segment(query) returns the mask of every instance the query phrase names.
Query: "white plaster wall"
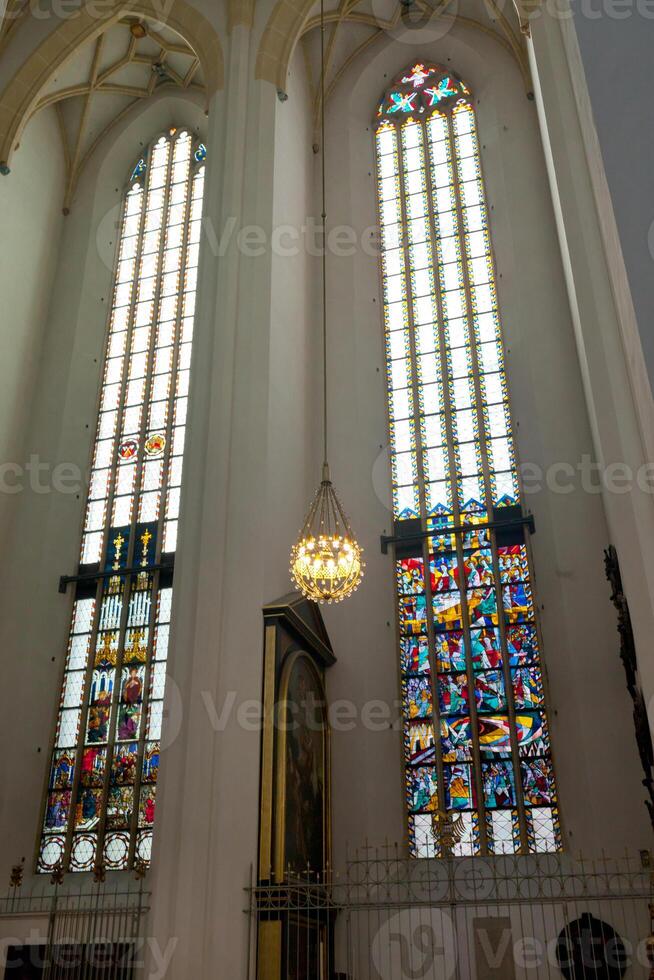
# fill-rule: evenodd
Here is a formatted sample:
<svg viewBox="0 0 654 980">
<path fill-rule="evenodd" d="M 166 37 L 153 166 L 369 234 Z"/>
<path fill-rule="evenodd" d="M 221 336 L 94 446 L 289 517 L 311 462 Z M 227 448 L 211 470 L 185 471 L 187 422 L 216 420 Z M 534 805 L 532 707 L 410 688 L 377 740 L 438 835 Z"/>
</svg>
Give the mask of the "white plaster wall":
<svg viewBox="0 0 654 980">
<path fill-rule="evenodd" d="M 490 40 L 454 29 L 440 42 L 422 45 L 393 42 L 362 60 L 344 77 L 328 106 L 331 223 L 353 224 L 358 233 L 376 221 L 371 117 L 388 80 L 411 61 L 429 59 L 452 65 L 468 82 L 476 95 L 480 137 L 497 263 L 518 448 L 521 459 L 547 468 L 560 462 L 576 465 L 592 447 L 534 104 L 527 101 L 516 65 Z M 604 576 L 602 550 L 609 540 L 600 496 L 586 494 L 577 482 L 571 493 L 559 494 L 547 488 L 525 500 L 535 515 L 537 532 L 532 540 L 551 697 L 551 727 L 566 842 L 572 848 L 645 846 L 648 834 L 630 706 L 619 657 L 615 621 Z M 389 478 L 387 465 L 376 458 L 387 441 L 379 278 L 376 260 L 359 251 L 352 257 L 331 260 L 331 277 L 333 468 L 355 528 L 367 551 L 368 572 L 355 598 L 325 614 L 340 662 L 329 673 L 330 699 L 353 698 L 359 711 L 370 698 L 392 703 L 398 696 L 392 561 L 380 555 L 379 534 L 390 529 L 390 513 L 382 499 Z M 351 731 L 334 734 L 335 839 L 338 857 L 347 842 L 401 840 L 404 834 L 403 791 L 399 781 L 401 732 L 380 728 L 375 732 L 358 721 Z"/>
<path fill-rule="evenodd" d="M 204 115 L 192 101 L 176 95 L 146 103 L 101 147 L 84 174 L 52 259 L 57 260 L 56 273 L 48 291 L 49 309 L 41 330 L 39 360 L 27 380 L 30 397 L 22 420 L 23 454 L 36 454 L 47 467 L 40 475 L 43 492 L 27 489 L 16 497 L 0 578 L 0 643 L 3 651 L 0 714 L 3 739 L 15 748 L 3 756 L 1 777 L 5 788 L 0 802 L 0 867 L 8 867 L 25 857 L 30 871 L 35 856 L 48 761 L 53 736 L 71 607 L 71 594 L 58 594 L 59 575 L 73 574 L 77 566 L 85 495 L 85 483 L 95 425 L 121 197 L 134 160 L 142 145 L 164 128 L 185 123 L 200 127 Z M 60 489 L 53 488 L 50 475 L 61 463 L 72 468 Z M 47 130 L 49 142 L 38 147 L 44 156 L 56 143 L 57 133 Z M 16 252 L 21 255 L 23 244 L 17 235 Z M 17 166 L 9 179 L 20 176 Z"/>
<path fill-rule="evenodd" d="M 5 524 L 16 510 L 16 494 L 4 490 L 19 483 L 19 475 L 13 465 L 24 466 L 29 455 L 23 440 L 41 360 L 50 298 L 58 256 L 63 217 L 61 212 L 64 188 L 64 162 L 54 109 L 47 109 L 37 116 L 27 125 L 10 175 L 0 178 L 0 233 L 3 245 L 0 260 L 0 295 L 3 299 L 0 317 L 0 360 L 3 365 L 3 382 L 0 388 L 0 464 L 11 464 L 3 468 L 0 483 L 0 543 L 4 540 Z"/>
<path fill-rule="evenodd" d="M 647 113 L 643 113 L 639 98 L 649 99 L 652 93 L 651 52 L 654 41 L 654 11 L 648 2 L 617 3 L 589 0 L 573 8 L 574 20 L 609 187 L 640 331 L 640 335 L 651 384 L 654 384 L 654 293 L 651 286 L 654 260 L 654 177 L 652 166 L 654 155 L 654 132 Z"/>
</svg>

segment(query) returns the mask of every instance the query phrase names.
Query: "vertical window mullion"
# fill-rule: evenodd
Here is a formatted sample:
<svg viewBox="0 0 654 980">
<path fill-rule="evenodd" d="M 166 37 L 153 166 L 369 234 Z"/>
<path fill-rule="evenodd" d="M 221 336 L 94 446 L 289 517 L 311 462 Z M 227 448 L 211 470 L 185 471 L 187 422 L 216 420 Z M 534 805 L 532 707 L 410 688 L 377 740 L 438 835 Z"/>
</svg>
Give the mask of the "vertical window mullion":
<svg viewBox="0 0 654 980">
<path fill-rule="evenodd" d="M 448 475 L 452 489 L 453 523 L 457 526 L 465 521 L 460 509 L 459 476 L 457 472 L 453 408 L 450 389 L 451 378 L 448 357 L 448 341 L 445 328 L 445 315 L 440 283 L 441 256 L 440 251 L 440 233 L 436 223 L 436 212 L 431 175 L 433 171 L 433 150 L 426 124 L 422 121 L 426 158 L 429 162 L 429 177 L 427 187 L 434 273 L 434 286 L 438 312 L 438 325 L 440 356 L 440 369 L 443 386 L 444 409 L 448 444 Z M 471 639 L 462 535 L 458 532 L 453 535 L 455 546 L 456 564 L 459 570 L 459 589 L 468 689 L 468 713 L 470 724 L 472 782 L 475 788 L 477 800 L 471 810 L 476 811 L 482 852 L 486 850 L 486 826 L 479 737 L 479 725 L 476 707 L 474 673 L 471 650 Z M 453 155 L 452 141 L 448 131 L 447 141 L 451 160 Z M 451 169 L 453 185 L 456 189 L 456 177 L 454 165 Z"/>
<path fill-rule="evenodd" d="M 494 513 L 493 489 L 486 431 L 483 414 L 485 399 L 481 384 L 481 377 L 474 326 L 474 308 L 468 262 L 470 257 L 464 221 L 459 169 L 458 145 L 454 129 L 452 114 L 448 119 L 449 135 L 451 147 L 461 255 L 466 294 L 467 315 L 471 362 L 473 374 L 477 415 L 482 459 L 487 513 L 492 520 Z M 527 852 L 527 835 L 520 774 L 520 762 L 517 735 L 516 716 L 509 662 L 501 580 L 495 533 L 490 531 L 489 540 L 492 554 L 494 589 L 496 598 L 507 715 L 509 720 L 510 739 L 516 808 L 518 812 L 521 846 Z M 482 206 L 487 220 L 488 210 L 484 199 Z"/>
<path fill-rule="evenodd" d="M 413 300 L 413 271 L 408 240 L 408 224 L 405 152 L 401 129 L 396 129 L 396 136 L 400 194 L 401 224 L 404 231 L 402 242 L 405 282 L 405 298 L 407 310 L 412 378 L 413 408 L 413 425 L 420 510 L 420 521 L 422 530 L 427 531 L 427 514 L 426 485 L 420 411 L 420 391 L 421 385 L 417 354 L 416 329 Z M 438 748 L 441 737 L 437 682 L 437 664 L 435 654 L 433 603 L 430 575 L 430 562 L 428 540 L 424 539 L 421 547 L 430 671 L 432 706 L 432 722 L 435 747 L 435 764 L 438 788 L 438 810 L 443 811 L 445 804 L 445 788 L 442 755 Z M 426 183 L 427 177 L 423 158 L 423 174 Z M 438 851 L 438 842 L 434 834 L 434 845 Z M 409 719 L 405 719 L 405 725 L 410 726 Z"/>
</svg>

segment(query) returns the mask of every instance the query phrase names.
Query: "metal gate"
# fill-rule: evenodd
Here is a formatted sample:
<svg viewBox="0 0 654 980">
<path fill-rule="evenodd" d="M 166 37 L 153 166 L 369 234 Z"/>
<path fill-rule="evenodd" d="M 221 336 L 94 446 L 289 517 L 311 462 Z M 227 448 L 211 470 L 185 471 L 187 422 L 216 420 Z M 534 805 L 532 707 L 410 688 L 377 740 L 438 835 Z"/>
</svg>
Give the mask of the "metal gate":
<svg viewBox="0 0 654 980">
<path fill-rule="evenodd" d="M 259 948 L 251 958 L 250 976 L 265 980 L 330 980 L 336 976 L 353 980 L 536 980 L 565 977 L 569 980 L 613 980 L 650 977 L 646 942 L 650 934 L 650 902 L 652 887 L 649 852 L 618 858 L 576 859 L 566 855 L 506 856 L 435 860 L 405 859 L 395 847 L 359 850 L 346 863 L 342 875 L 330 870 L 291 877 L 280 883 L 263 883 L 249 890 L 249 913 L 253 920 L 252 941 Z"/>
</svg>

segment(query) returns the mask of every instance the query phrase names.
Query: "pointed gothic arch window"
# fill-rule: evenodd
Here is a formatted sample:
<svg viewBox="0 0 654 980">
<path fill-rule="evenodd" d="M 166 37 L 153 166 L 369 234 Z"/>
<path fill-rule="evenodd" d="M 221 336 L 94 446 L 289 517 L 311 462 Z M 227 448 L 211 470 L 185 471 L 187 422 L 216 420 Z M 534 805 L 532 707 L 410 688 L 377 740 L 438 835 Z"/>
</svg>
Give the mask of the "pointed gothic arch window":
<svg viewBox="0 0 654 980">
<path fill-rule="evenodd" d="M 187 130 L 172 129 L 152 142 L 132 170 L 125 193 L 89 488 L 61 699 L 50 766 L 37 871 L 47 872 L 58 866 L 71 871 L 88 871 L 97 863 L 109 869 L 124 869 L 150 859 L 155 803 L 186 417 L 206 150 Z"/>
<path fill-rule="evenodd" d="M 534 600 L 527 523 L 521 504 L 488 219 L 471 91 L 455 74 L 435 65 L 416 64 L 401 74 L 383 97 L 375 121 L 395 534 L 395 553 L 404 721 L 406 792 L 411 852 L 416 856 L 559 851 L 561 839 L 540 659 L 540 637 Z"/>
</svg>

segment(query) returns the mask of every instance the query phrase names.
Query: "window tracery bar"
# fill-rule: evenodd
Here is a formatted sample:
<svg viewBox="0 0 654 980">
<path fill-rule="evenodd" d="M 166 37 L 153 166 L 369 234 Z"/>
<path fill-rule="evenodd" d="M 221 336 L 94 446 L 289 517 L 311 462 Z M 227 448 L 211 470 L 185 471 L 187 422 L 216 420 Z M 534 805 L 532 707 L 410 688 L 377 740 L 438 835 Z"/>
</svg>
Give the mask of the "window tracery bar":
<svg viewBox="0 0 654 980">
<path fill-rule="evenodd" d="M 532 593 L 531 561 L 520 497 L 490 237 L 471 92 L 459 78 L 438 66 L 417 64 L 398 78 L 379 105 L 375 129 L 389 407 L 396 569 L 404 723 L 406 789 L 411 851 L 417 856 L 554 851 L 562 847 L 541 667 L 539 631 Z"/>
<path fill-rule="evenodd" d="M 91 472 L 63 686 L 51 761 L 37 870 L 44 873 L 60 865 L 64 870 L 89 871 L 97 864 L 120 870 L 150 860 L 159 759 L 163 702 L 185 432 L 206 150 L 185 130 L 172 129 L 155 141 L 135 166 L 125 195 Z"/>
</svg>

